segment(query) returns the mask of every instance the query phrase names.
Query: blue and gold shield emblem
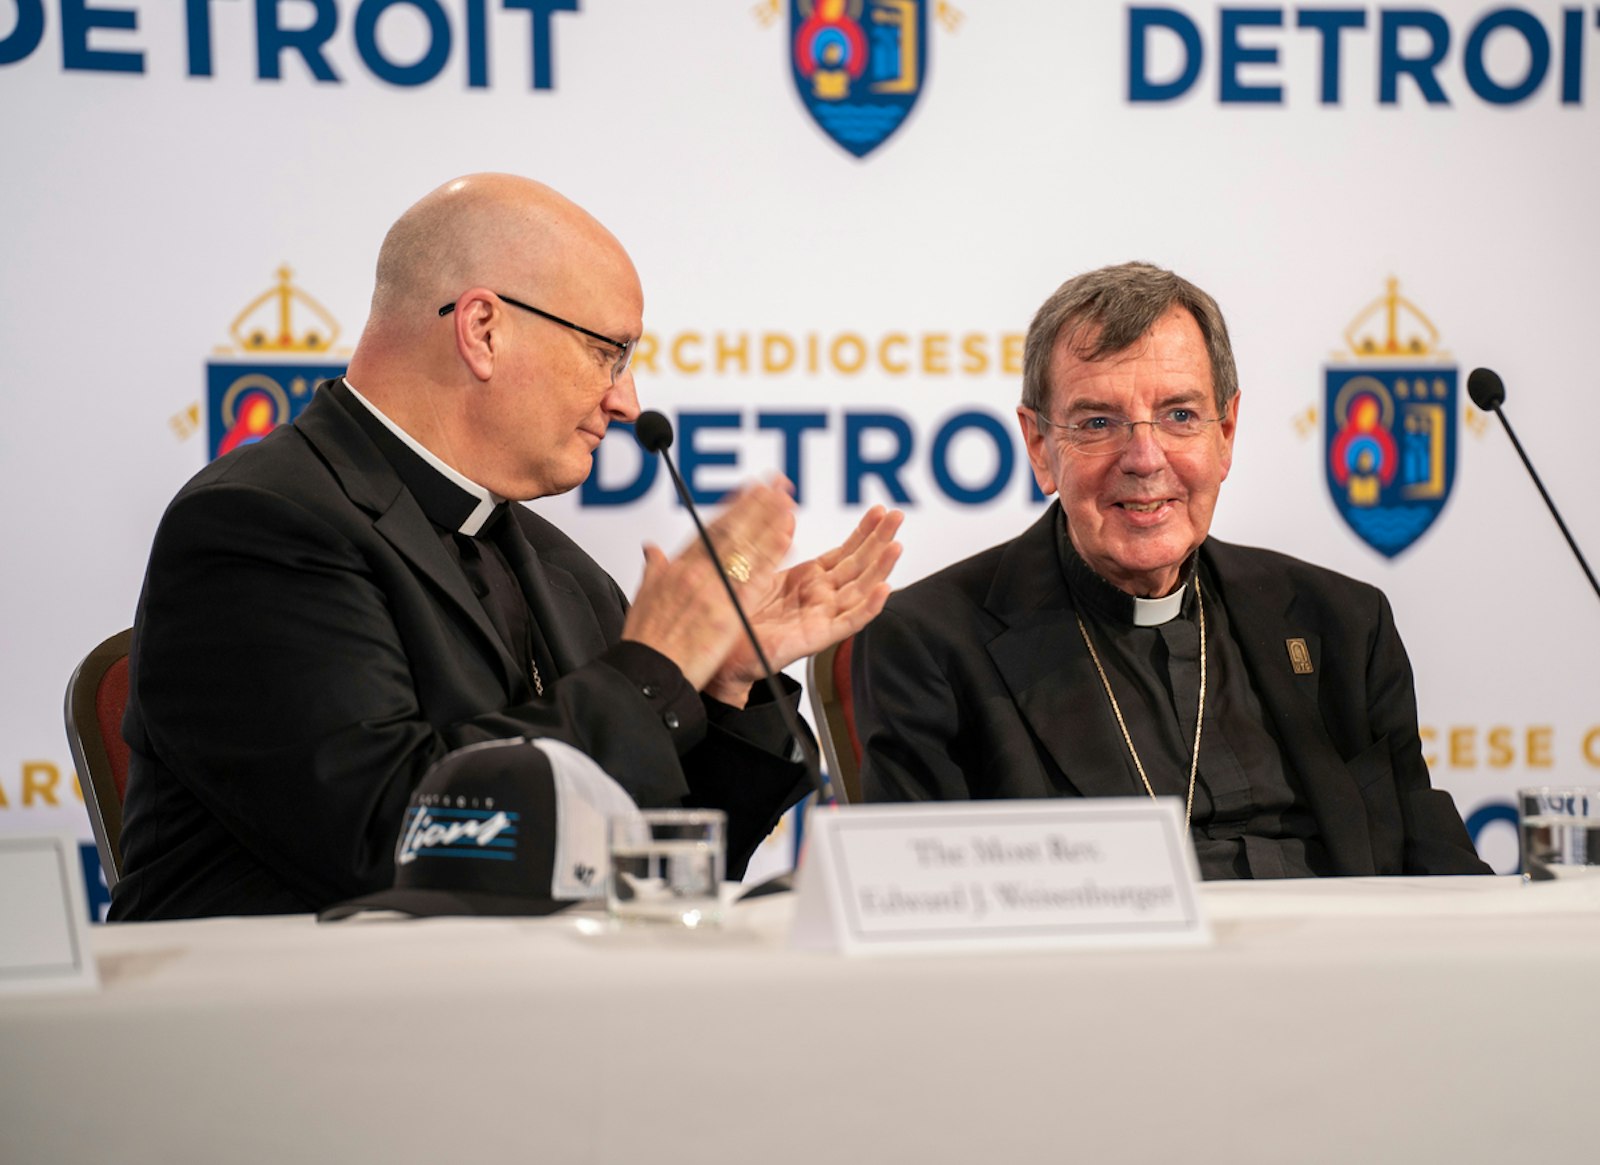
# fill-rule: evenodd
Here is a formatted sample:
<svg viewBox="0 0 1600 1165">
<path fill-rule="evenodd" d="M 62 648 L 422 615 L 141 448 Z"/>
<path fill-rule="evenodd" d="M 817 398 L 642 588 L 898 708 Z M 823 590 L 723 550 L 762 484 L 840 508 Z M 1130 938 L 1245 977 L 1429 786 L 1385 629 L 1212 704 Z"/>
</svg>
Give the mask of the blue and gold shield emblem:
<svg viewBox="0 0 1600 1165">
<path fill-rule="evenodd" d="M 863 157 L 890 137 L 906 119 L 920 94 L 928 62 L 928 0 L 790 0 L 790 58 L 796 89 L 814 120 L 837 143 L 856 157 Z"/>
<path fill-rule="evenodd" d="M 1443 508 L 1453 483 L 1457 456 L 1458 370 L 1438 348 L 1438 330 L 1415 306 L 1399 295 L 1397 281 L 1390 279 L 1387 294 L 1363 310 L 1346 331 L 1348 350 L 1325 370 L 1325 465 L 1328 487 L 1339 513 L 1358 536 L 1385 557 L 1393 558 L 1413 544 L 1432 524 Z M 1373 321 L 1381 321 L 1382 332 L 1370 331 Z"/>
<path fill-rule="evenodd" d="M 208 454 L 211 460 L 258 441 L 277 426 L 292 421 L 308 402 L 318 381 L 343 374 L 345 363 L 331 361 L 331 348 L 340 331 L 335 319 L 318 302 L 291 283 L 292 271 L 285 266 L 278 271 L 278 282 L 246 306 L 229 327 L 236 346 L 221 350 L 224 354 L 244 354 L 250 359 L 210 361 L 207 365 L 207 408 Z"/>
<path fill-rule="evenodd" d="M 258 441 L 279 425 L 292 421 L 309 401 L 312 392 L 319 381 L 343 374 L 344 364 L 213 362 L 207 364 L 208 455 L 211 460 Z"/>
</svg>

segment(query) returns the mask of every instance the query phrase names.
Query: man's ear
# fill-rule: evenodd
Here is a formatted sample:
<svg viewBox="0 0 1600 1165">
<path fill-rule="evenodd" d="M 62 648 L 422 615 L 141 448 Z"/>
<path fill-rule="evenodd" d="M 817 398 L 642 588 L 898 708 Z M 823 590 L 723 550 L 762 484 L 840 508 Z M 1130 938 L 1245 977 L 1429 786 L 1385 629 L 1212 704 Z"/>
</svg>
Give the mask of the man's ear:
<svg viewBox="0 0 1600 1165">
<path fill-rule="evenodd" d="M 1233 446 L 1238 420 L 1238 413 L 1241 393 L 1237 391 L 1218 424 L 1222 443 L 1220 458 L 1222 469 L 1222 479 L 1225 480 L 1231 468 Z"/>
<path fill-rule="evenodd" d="M 458 355 L 478 380 L 485 382 L 490 379 L 503 341 L 501 330 L 505 315 L 496 297 L 485 288 L 472 288 L 460 297 L 451 316 Z"/>
<path fill-rule="evenodd" d="M 1038 488 L 1046 497 L 1056 492 L 1057 487 L 1050 462 L 1046 454 L 1046 438 L 1032 410 L 1025 406 L 1019 405 L 1016 410 L 1018 421 Z"/>
</svg>

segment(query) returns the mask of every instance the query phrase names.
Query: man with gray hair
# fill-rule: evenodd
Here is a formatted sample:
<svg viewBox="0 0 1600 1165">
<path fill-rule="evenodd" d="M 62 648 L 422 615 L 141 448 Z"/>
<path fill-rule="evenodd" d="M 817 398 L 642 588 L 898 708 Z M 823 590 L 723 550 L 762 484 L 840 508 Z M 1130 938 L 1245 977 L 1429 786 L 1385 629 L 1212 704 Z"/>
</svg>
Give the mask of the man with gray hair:
<svg viewBox="0 0 1600 1165">
<path fill-rule="evenodd" d="M 1039 488 L 1060 499 L 1024 534 L 897 592 L 854 647 L 854 688 L 867 800 L 903 800 L 1172 795 L 1182 800 L 1204 878 L 1486 872 L 1447 793 L 1431 788 L 1420 745 L 1412 674 L 1386 598 L 1373 587 L 1280 554 L 1207 537 L 1217 497 L 1231 463 L 1239 406 L 1238 380 L 1225 323 L 1212 297 L 1172 272 L 1132 262 L 1086 274 L 1066 282 L 1038 311 L 1027 334 L 1019 422 Z"/>
</svg>

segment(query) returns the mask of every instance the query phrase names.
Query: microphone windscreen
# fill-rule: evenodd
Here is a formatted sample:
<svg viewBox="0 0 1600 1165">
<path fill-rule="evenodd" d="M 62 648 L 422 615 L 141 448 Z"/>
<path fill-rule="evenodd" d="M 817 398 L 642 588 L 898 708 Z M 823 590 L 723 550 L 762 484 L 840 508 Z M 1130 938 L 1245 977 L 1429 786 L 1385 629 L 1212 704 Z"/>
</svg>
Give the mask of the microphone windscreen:
<svg viewBox="0 0 1600 1165">
<path fill-rule="evenodd" d="M 1478 408 L 1485 411 L 1491 411 L 1499 407 L 1505 399 L 1505 388 L 1499 375 L 1490 369 L 1481 367 L 1474 370 L 1469 374 L 1467 386 L 1469 396 Z"/>
<path fill-rule="evenodd" d="M 650 453 L 658 453 L 671 446 L 673 439 L 673 432 L 671 424 L 665 416 L 654 410 L 642 412 L 635 423 L 635 436 L 641 446 Z"/>
</svg>

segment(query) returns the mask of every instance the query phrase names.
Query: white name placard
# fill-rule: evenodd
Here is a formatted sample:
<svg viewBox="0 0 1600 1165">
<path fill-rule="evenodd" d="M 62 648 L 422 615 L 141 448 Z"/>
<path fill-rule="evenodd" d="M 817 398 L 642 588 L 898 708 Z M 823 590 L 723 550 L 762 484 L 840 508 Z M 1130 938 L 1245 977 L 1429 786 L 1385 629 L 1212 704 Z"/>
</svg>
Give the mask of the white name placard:
<svg viewBox="0 0 1600 1165">
<path fill-rule="evenodd" d="M 1174 798 L 1099 798 L 911 805 L 851 805 L 809 814 L 792 942 L 797 947 L 863 954 L 1202 944 L 1211 939 L 1201 910 L 1193 849 L 1182 819 L 1182 803 Z"/>
<path fill-rule="evenodd" d="M 95 989 L 99 984 L 87 938 L 87 907 L 77 842 L 68 835 L 0 837 L 0 994 Z"/>
</svg>

